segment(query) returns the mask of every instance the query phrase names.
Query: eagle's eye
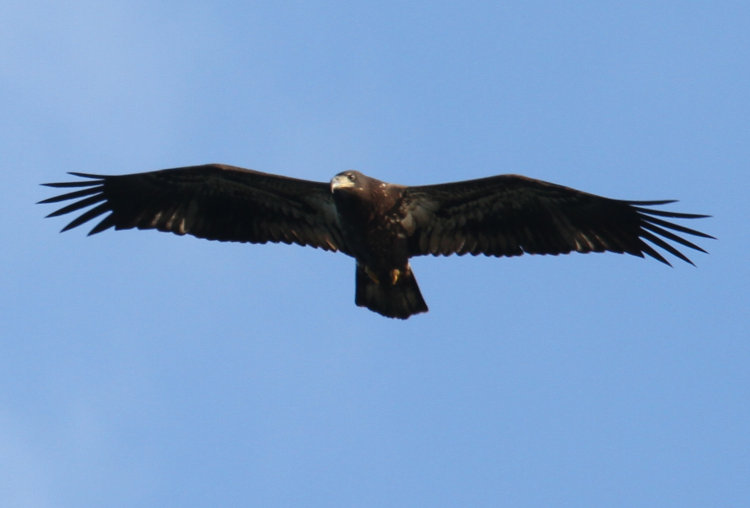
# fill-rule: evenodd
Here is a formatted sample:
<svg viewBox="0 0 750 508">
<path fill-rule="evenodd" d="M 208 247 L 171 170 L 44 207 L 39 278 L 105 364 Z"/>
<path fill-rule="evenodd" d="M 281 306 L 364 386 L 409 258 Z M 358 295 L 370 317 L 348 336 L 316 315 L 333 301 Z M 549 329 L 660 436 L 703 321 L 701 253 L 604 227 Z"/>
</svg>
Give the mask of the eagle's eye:
<svg viewBox="0 0 750 508">
<path fill-rule="evenodd" d="M 354 174 L 350 173 L 346 175 L 349 181 L 354 182 L 355 178 Z"/>
</svg>

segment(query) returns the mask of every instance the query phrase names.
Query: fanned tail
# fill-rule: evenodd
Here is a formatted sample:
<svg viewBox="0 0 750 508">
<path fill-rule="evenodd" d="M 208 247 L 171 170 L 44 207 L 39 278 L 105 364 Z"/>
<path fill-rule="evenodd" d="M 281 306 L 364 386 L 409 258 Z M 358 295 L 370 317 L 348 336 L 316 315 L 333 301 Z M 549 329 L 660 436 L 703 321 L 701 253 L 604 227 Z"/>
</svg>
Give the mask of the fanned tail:
<svg viewBox="0 0 750 508">
<path fill-rule="evenodd" d="M 412 271 L 408 264 L 405 271 L 397 271 L 393 277 L 388 280 L 378 280 L 370 275 L 364 265 L 358 262 L 356 272 L 356 290 L 355 301 L 356 305 L 365 307 L 387 317 L 405 319 L 415 314 L 429 311 L 424 300 Z"/>
</svg>

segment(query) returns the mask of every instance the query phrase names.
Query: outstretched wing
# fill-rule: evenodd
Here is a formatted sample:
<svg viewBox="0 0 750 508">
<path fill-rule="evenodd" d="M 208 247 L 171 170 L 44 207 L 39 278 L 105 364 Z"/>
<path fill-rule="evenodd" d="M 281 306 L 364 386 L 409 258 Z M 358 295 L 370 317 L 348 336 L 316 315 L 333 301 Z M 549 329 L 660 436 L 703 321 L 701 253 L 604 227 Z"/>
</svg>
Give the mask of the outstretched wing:
<svg viewBox="0 0 750 508">
<path fill-rule="evenodd" d="M 52 217 L 78 211 L 93 206 L 69 223 L 62 232 L 108 213 L 88 234 L 94 234 L 112 227 L 116 229 L 155 229 L 180 235 L 187 234 L 212 240 L 260 243 L 273 242 L 294 243 L 332 250 L 346 250 L 328 184 L 290 178 L 219 164 L 204 165 L 133 174 L 112 176 L 70 173 L 90 180 L 43 184 L 52 187 L 81 189 L 44 200 L 39 203 L 52 203 L 70 200 L 74 202 L 48 215 Z"/>
<path fill-rule="evenodd" d="M 482 179 L 428 186 L 408 187 L 404 195 L 405 226 L 410 233 L 410 255 L 482 254 L 496 256 L 515 256 L 523 254 L 560 254 L 573 252 L 610 252 L 627 253 L 642 257 L 646 254 L 666 264 L 670 264 L 654 247 L 658 247 L 691 264 L 690 260 L 668 241 L 703 252 L 701 248 L 674 232 L 712 239 L 709 235 L 662 219 L 694 219 L 708 216 L 663 211 L 644 207 L 671 203 L 675 201 L 626 201 L 610 199 L 554 184 L 517 175 L 502 175 Z"/>
</svg>

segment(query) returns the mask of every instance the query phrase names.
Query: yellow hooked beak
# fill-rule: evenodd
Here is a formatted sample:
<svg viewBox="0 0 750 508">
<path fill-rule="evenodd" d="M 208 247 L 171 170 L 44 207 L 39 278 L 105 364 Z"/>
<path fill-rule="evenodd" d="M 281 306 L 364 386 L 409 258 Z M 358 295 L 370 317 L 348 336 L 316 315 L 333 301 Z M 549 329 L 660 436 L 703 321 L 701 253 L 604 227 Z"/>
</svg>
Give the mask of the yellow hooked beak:
<svg viewBox="0 0 750 508">
<path fill-rule="evenodd" d="M 340 174 L 333 177 L 330 183 L 331 191 L 335 191 L 336 189 L 352 187 L 354 186 L 354 182 L 348 175 L 344 174 Z"/>
</svg>

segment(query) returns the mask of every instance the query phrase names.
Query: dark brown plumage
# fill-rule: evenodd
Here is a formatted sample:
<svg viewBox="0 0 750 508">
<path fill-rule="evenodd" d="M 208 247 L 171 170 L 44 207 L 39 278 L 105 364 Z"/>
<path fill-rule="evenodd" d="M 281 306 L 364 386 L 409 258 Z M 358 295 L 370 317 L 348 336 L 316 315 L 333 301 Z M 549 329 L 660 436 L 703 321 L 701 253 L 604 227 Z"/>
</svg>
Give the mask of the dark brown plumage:
<svg viewBox="0 0 750 508">
<path fill-rule="evenodd" d="M 693 263 L 669 241 L 706 252 L 677 233 L 707 238 L 712 236 L 665 220 L 702 218 L 708 216 L 663 211 L 645 207 L 668 204 L 674 201 L 626 201 L 610 199 L 518 175 L 505 175 L 445 184 L 409 187 L 386 183 L 350 170 L 335 176 L 329 184 L 273 175 L 220 164 L 212 164 L 134 174 L 112 176 L 70 173 L 88 180 L 43 185 L 79 189 L 40 202 L 76 201 L 48 215 L 52 217 L 91 207 L 63 228 L 63 232 L 107 213 L 89 234 L 111 229 L 155 229 L 213 240 L 261 243 L 272 242 L 295 243 L 344 253 L 356 258 L 356 303 L 388 317 L 404 318 L 428 311 L 409 264 L 409 258 L 417 255 L 481 254 L 496 256 L 608 251 L 650 257 L 670 264 L 655 246 L 689 263 Z"/>
</svg>

